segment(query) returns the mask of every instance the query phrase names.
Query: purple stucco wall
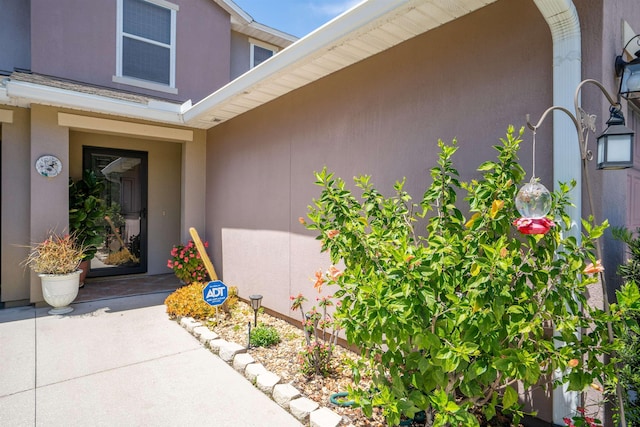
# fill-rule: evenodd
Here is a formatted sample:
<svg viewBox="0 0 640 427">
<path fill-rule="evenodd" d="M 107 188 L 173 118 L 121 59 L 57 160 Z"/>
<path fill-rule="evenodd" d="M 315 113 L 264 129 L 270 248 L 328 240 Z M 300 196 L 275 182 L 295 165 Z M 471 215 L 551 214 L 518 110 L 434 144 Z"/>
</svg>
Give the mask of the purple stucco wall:
<svg viewBox="0 0 640 427">
<path fill-rule="evenodd" d="M 430 181 L 429 169 L 436 165 L 438 138 L 448 142 L 457 137 L 461 147 L 455 159 L 464 181 L 474 177 L 476 167 L 483 161 L 496 158 L 492 148 L 504 134 L 508 125 L 524 126 L 526 114 L 538 115 L 552 103 L 551 40 L 548 27 L 533 4 L 528 2 L 501 1 L 327 77 L 216 127 L 208 131 L 207 169 L 207 238 L 212 244 L 216 269 L 227 278 L 230 252 L 238 253 L 232 241 L 223 248 L 223 230 L 243 230 L 239 235 L 252 251 L 251 230 L 255 231 L 255 245 L 266 241 L 265 232 L 275 239 L 282 233 L 310 237 L 298 221 L 319 191 L 313 184 L 313 172 L 325 166 L 349 182 L 354 175 L 371 174 L 373 183 L 385 193 L 391 193 L 394 181 L 407 177 L 406 189 L 418 199 Z M 286 314 L 288 301 L 279 294 L 295 293 L 313 271 L 302 272 L 296 265 L 300 250 L 284 240 L 280 243 L 290 249 L 264 247 L 257 259 L 248 261 L 244 268 L 267 273 L 258 283 L 243 283 L 254 292 L 269 296 L 278 288 L 279 299 L 264 302 L 271 307 Z M 537 175 L 551 186 L 551 126 L 550 122 L 538 135 Z M 531 134 L 527 132 L 521 155 L 523 166 L 531 171 Z M 275 266 L 284 270 L 276 278 L 268 276 Z"/>
<path fill-rule="evenodd" d="M 38 73 L 109 87 L 133 91 L 154 96 L 182 101 L 190 99 L 195 103 L 229 81 L 230 57 L 230 21 L 228 13 L 210 0 L 174 0 L 180 8 L 177 13 L 176 48 L 176 78 L 177 96 L 111 82 L 116 72 L 116 1 L 88 0 L 56 0 L 56 8 L 50 7 L 49 0 L 32 0 L 32 71 Z"/>
<path fill-rule="evenodd" d="M 30 7 L 29 2 L 22 0 L 6 0 L 1 3 L 0 8 L 2 16 L 2 23 L 0 26 L 0 72 L 11 72 L 16 68 L 24 68 L 28 69 L 30 66 Z"/>
</svg>

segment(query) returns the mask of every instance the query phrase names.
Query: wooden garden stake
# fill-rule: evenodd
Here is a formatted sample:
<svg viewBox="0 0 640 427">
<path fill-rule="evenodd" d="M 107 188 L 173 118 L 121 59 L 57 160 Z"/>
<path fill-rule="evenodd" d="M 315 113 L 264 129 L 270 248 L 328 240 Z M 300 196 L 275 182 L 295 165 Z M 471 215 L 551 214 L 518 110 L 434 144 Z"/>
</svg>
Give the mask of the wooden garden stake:
<svg viewBox="0 0 640 427">
<path fill-rule="evenodd" d="M 196 229 L 194 227 L 190 227 L 189 230 L 191 237 L 195 244 L 199 254 L 209 275 L 210 279 L 214 281 L 218 279 L 213 265 L 208 256 L 204 246 L 198 234 Z M 216 323 L 219 323 L 219 313 L 218 306 L 215 306 L 216 318 Z"/>
<path fill-rule="evenodd" d="M 212 281 L 218 280 L 215 270 L 207 254 L 203 244 L 195 228 L 191 227 L 189 230 L 191 237 L 195 244 L 199 254 L 210 277 Z"/>
</svg>

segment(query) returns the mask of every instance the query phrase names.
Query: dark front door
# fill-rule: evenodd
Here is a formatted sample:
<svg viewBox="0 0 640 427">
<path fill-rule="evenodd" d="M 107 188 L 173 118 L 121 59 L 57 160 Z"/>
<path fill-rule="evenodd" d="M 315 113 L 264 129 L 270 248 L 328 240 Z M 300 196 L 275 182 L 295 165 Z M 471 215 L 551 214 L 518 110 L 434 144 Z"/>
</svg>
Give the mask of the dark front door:
<svg viewBox="0 0 640 427">
<path fill-rule="evenodd" d="M 118 275 L 122 274 L 143 273 L 147 270 L 147 152 L 84 146 L 83 151 L 83 169 L 90 169 L 106 184 L 103 198 L 108 209 L 104 219 L 104 236 L 95 257 L 91 262 L 89 277 Z"/>
</svg>

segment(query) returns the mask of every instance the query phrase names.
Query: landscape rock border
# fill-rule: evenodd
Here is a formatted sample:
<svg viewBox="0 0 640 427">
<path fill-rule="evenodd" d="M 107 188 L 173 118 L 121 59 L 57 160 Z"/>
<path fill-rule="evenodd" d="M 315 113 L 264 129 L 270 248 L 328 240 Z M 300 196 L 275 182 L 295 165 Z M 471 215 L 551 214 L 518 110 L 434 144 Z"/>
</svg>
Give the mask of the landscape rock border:
<svg viewBox="0 0 640 427">
<path fill-rule="evenodd" d="M 252 356 L 246 353 L 246 347 L 224 340 L 200 322 L 190 317 L 178 318 L 178 323 L 195 337 L 208 349 L 230 365 L 237 371 L 242 374 L 245 378 L 270 397 L 280 406 L 292 414 L 295 418 L 311 427 L 338 427 L 343 420 L 342 416 L 328 408 L 303 396 L 292 384 L 282 384 L 279 376 L 267 370 L 262 364 L 255 362 Z"/>
</svg>

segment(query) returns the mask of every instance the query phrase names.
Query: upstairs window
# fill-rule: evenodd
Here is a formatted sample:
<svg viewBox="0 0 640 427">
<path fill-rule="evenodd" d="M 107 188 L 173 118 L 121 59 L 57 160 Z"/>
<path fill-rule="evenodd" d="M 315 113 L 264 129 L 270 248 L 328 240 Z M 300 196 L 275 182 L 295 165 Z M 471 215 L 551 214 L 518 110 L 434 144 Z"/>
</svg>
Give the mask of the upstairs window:
<svg viewBox="0 0 640 427">
<path fill-rule="evenodd" d="M 113 81 L 158 90 L 164 90 L 175 87 L 175 38 L 176 14 L 178 6 L 163 0 L 118 0 L 118 52 L 116 77 Z"/>
<path fill-rule="evenodd" d="M 250 56 L 250 67 L 252 68 L 260 64 L 273 56 L 277 52 L 277 48 L 261 42 L 251 39 L 250 41 L 251 45 Z"/>
</svg>

